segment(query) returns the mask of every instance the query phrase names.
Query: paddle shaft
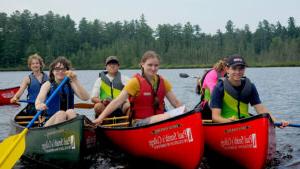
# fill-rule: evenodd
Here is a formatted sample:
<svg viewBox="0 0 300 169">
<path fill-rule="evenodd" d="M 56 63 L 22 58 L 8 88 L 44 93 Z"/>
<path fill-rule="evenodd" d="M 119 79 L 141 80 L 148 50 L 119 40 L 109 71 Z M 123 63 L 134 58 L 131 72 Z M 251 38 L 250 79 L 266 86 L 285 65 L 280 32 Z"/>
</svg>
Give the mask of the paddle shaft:
<svg viewBox="0 0 300 169">
<path fill-rule="evenodd" d="M 16 102 L 29 103 L 34 104 L 36 102 L 32 102 L 27 100 L 19 100 Z"/>
<path fill-rule="evenodd" d="M 299 127 L 300 129 L 300 124 L 288 124 L 288 127 Z M 275 122 L 274 125 L 279 127 L 283 124 L 281 122 Z"/>
<path fill-rule="evenodd" d="M 69 78 L 67 77 L 65 77 L 58 87 L 55 89 L 51 96 L 47 99 L 45 104 L 48 106 L 49 102 L 52 100 L 62 87 L 67 81 Z M 43 110 L 39 110 L 41 111 L 38 111 L 36 115 L 34 117 L 26 127 L 27 128 L 29 128 L 33 125 L 35 120 L 37 120 L 38 116 L 43 112 Z"/>
</svg>

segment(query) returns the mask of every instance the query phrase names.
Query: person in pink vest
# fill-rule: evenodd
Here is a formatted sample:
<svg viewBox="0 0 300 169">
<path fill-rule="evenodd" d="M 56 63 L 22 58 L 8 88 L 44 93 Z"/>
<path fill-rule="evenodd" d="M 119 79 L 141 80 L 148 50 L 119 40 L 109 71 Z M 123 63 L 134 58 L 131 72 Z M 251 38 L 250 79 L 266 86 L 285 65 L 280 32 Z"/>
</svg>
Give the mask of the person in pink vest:
<svg viewBox="0 0 300 169">
<path fill-rule="evenodd" d="M 212 92 L 217 83 L 220 78 L 224 77 L 227 58 L 226 57 L 222 59 L 221 59 L 216 63 L 214 64 L 213 68 L 210 69 L 206 71 L 203 75 L 201 79 L 197 79 L 197 83 L 196 92 L 198 94 L 200 94 L 200 105 L 203 119 L 212 119 L 211 110 L 209 107 L 209 103 L 211 95 Z"/>
</svg>

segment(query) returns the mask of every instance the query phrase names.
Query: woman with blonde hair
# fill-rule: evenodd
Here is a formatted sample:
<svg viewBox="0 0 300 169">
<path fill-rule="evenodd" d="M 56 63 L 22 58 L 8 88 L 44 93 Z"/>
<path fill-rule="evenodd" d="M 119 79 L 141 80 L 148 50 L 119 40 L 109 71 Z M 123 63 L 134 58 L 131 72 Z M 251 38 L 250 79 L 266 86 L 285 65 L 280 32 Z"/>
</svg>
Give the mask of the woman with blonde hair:
<svg viewBox="0 0 300 169">
<path fill-rule="evenodd" d="M 48 80 L 48 75 L 43 72 L 44 63 L 42 58 L 39 54 L 34 54 L 29 56 L 27 63 L 28 63 L 28 68 L 32 71 L 29 75 L 24 77 L 22 82 L 20 88 L 14 96 L 10 101 L 12 103 L 16 103 L 22 95 L 26 89 L 27 87 L 28 95 L 27 93 L 27 98 L 28 104 L 26 108 L 26 113 L 33 115 L 37 112 L 35 108 L 34 103 L 42 85 L 44 83 Z"/>
<path fill-rule="evenodd" d="M 211 97 L 211 93 L 212 93 L 219 79 L 225 76 L 225 71 L 227 58 L 225 56 L 224 58 L 219 60 L 214 64 L 212 69 L 206 70 L 201 79 L 197 79 L 197 83 L 196 92 L 198 94 L 200 94 L 200 111 L 201 109 L 203 119 L 210 119 L 212 118 L 211 114 L 211 110 L 209 107 L 209 102 Z"/>
<path fill-rule="evenodd" d="M 158 72 L 160 61 L 158 54 L 153 51 L 148 51 L 143 54 L 140 64 L 141 68 L 141 74 L 137 74 L 132 77 L 128 82 L 123 89 L 118 97 L 111 102 L 105 109 L 102 113 L 94 122 L 98 125 L 102 123 L 104 118 L 111 114 L 114 110 L 118 108 L 121 104 L 129 98 L 131 105 L 131 109 L 132 117 L 134 120 L 134 126 L 139 126 L 156 122 L 178 115 L 165 113 L 165 108 L 164 97 L 170 102 L 172 106 L 176 108 L 182 106 L 181 102 L 178 100 L 172 90 L 171 83 L 160 75 L 156 73 Z"/>
</svg>

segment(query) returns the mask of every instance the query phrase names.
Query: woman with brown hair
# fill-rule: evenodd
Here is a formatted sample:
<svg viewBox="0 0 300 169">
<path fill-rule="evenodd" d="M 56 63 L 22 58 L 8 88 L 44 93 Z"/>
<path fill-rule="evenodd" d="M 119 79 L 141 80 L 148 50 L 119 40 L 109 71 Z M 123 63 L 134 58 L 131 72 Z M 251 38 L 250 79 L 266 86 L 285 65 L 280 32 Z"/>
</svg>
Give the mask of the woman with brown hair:
<svg viewBox="0 0 300 169">
<path fill-rule="evenodd" d="M 46 122 L 44 126 L 47 126 L 59 123 L 76 117 L 75 111 L 73 110 L 74 106 L 74 93 L 82 100 L 86 101 L 89 99 L 89 95 L 87 91 L 83 87 L 78 80 L 76 74 L 71 69 L 71 63 L 64 57 L 59 57 L 50 64 L 50 71 L 49 75 L 51 79 L 42 85 L 40 92 L 37 97 L 35 104 L 37 110 L 46 110 Z M 69 76 L 69 81 L 63 85 L 59 93 L 53 98 L 48 107 L 44 103 L 47 97 L 51 96 L 54 91 L 62 81 L 66 77 L 64 76 Z"/>
<path fill-rule="evenodd" d="M 181 102 L 177 99 L 168 80 L 157 74 L 159 67 L 160 62 L 158 54 L 153 51 L 148 51 L 143 54 L 140 64 L 141 68 L 141 74 L 137 74 L 131 79 L 130 79 L 121 92 L 120 95 L 109 104 L 102 113 L 94 122 L 98 125 L 102 123 L 104 118 L 111 114 L 111 113 L 125 101 L 129 98 L 131 105 L 131 111 L 135 126 L 138 126 L 152 123 L 166 119 L 170 117 L 175 116 L 175 114 L 164 114 L 165 110 L 165 105 L 164 100 L 165 96 L 168 99 L 172 106 L 176 108 L 182 106 Z"/>
</svg>

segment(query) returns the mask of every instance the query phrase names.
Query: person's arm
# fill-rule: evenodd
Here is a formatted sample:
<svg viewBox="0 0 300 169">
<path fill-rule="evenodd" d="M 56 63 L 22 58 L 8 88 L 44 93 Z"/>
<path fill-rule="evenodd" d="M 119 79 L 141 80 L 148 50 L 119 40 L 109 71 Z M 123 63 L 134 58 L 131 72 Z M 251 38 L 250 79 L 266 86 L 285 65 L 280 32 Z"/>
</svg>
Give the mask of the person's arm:
<svg viewBox="0 0 300 169">
<path fill-rule="evenodd" d="M 48 93 L 50 89 L 50 82 L 48 81 L 46 82 L 42 85 L 39 93 L 37 97 L 35 102 L 35 106 L 37 110 L 46 110 L 47 108 L 46 104 L 44 103 L 46 99 Z"/>
<path fill-rule="evenodd" d="M 284 120 L 280 121 L 278 121 L 266 107 L 262 104 L 257 104 L 253 106 L 258 114 L 269 113 L 269 115 L 270 115 L 273 122 L 280 122 L 283 124 L 279 127 L 281 128 L 286 127 L 289 123 L 289 122 Z"/>
<path fill-rule="evenodd" d="M 24 77 L 24 78 L 21 84 L 19 89 L 13 97 L 14 98 L 11 98 L 10 102 L 12 103 L 16 103 L 24 92 L 28 86 L 30 82 L 29 76 L 28 76 Z"/>
<path fill-rule="evenodd" d="M 252 84 L 252 96 L 250 102 L 251 104 L 254 108 L 258 114 L 269 113 L 269 115 L 270 115 L 273 122 L 278 122 L 278 121 L 266 107 L 262 104 L 260 99 L 259 96 L 258 92 L 254 84 Z M 281 124 L 280 128 L 286 127 L 289 123 L 288 121 L 283 120 L 281 121 L 282 125 Z"/>
<path fill-rule="evenodd" d="M 217 108 L 213 108 L 211 109 L 212 111 L 212 118 L 213 122 L 220 123 L 222 123 L 231 122 L 235 120 L 232 116 L 232 118 L 223 118 L 221 115 L 221 109 Z"/>
<path fill-rule="evenodd" d="M 103 121 L 103 119 L 107 117 L 109 115 L 120 106 L 128 99 L 128 95 L 129 96 L 127 91 L 126 90 L 122 90 L 119 96 L 115 99 L 110 102 L 104 110 L 99 116 L 99 117 L 92 122 L 96 124 L 96 125 L 100 125 Z"/>
<path fill-rule="evenodd" d="M 78 79 L 77 78 L 77 74 L 76 76 L 75 72 L 71 71 L 66 71 L 66 75 L 70 78 L 70 82 L 72 89 L 73 89 L 75 94 L 82 100 L 86 101 L 90 98 L 89 94 L 80 83 Z"/>
<path fill-rule="evenodd" d="M 176 98 L 175 94 L 171 91 L 170 91 L 166 93 L 166 97 L 172 106 L 175 108 L 182 106 L 182 103 Z"/>
<path fill-rule="evenodd" d="M 102 102 L 101 101 L 99 98 L 100 93 L 98 92 L 100 92 L 101 78 L 98 78 L 95 82 L 92 90 L 91 97 L 91 102 L 96 103 Z"/>
</svg>

